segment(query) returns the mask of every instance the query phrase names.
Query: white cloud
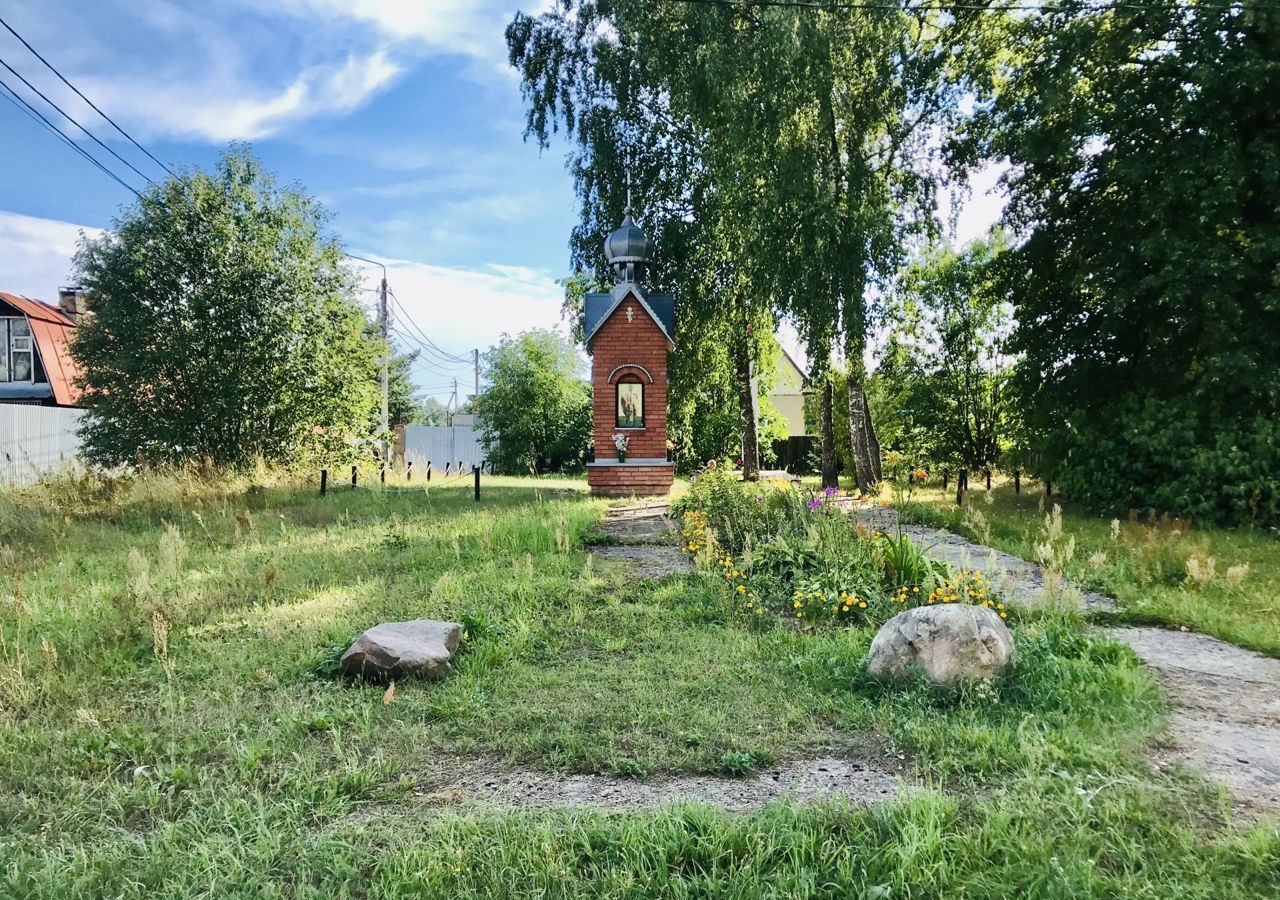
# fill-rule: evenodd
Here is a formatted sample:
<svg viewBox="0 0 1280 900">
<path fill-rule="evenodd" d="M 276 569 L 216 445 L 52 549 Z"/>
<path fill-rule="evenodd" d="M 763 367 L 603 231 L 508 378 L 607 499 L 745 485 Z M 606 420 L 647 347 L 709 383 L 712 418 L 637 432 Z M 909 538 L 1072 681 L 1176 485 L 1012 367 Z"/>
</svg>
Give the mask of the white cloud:
<svg viewBox="0 0 1280 900">
<path fill-rule="evenodd" d="M 243 0 L 189 7 L 174 3 L 132 4 L 109 0 L 88 10 L 66 0 L 50 0 L 41 15 L 15 13 L 15 26 L 39 47 L 58 47 L 60 66 L 75 83 L 141 137 L 174 136 L 219 142 L 267 137 L 294 123 L 321 116 L 349 112 L 368 102 L 425 57 L 445 55 L 461 57 L 468 73 L 483 80 L 508 76 L 504 30 L 516 10 L 512 0 L 281 0 L 273 5 Z M 90 111 L 63 86 L 50 84 L 52 95 L 69 111 L 92 117 Z M 5 36 L 0 36 L 0 47 L 21 48 Z"/>
<path fill-rule="evenodd" d="M 69 284 L 72 265 L 71 261 L 81 230 L 92 238 L 100 235 L 102 230 L 57 220 L 32 217 L 11 212 L 0 211 L 0 290 L 56 303 L 58 287 Z"/>
<path fill-rule="evenodd" d="M 287 124 L 322 115 L 334 115 L 355 110 L 392 82 L 403 70 L 385 51 L 379 50 L 363 56 L 349 55 L 341 64 L 308 66 L 289 83 L 277 89 L 257 87 L 231 79 L 208 80 L 96 79 L 88 85 L 92 96 L 96 96 L 109 108 L 130 110 L 134 117 L 145 116 L 146 130 L 179 136 L 202 138 L 219 142 L 262 138 L 278 131 Z"/>
</svg>

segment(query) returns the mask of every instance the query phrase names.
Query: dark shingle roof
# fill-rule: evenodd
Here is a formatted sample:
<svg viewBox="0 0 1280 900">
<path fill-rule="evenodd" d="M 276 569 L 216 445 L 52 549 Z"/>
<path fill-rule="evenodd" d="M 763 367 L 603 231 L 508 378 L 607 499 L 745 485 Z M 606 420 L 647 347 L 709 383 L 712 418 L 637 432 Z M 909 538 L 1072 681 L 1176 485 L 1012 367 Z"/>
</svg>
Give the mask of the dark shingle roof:
<svg viewBox="0 0 1280 900">
<path fill-rule="evenodd" d="M 670 342 L 674 345 L 675 325 L 675 299 L 673 294 L 661 293 L 643 296 L 634 285 L 618 286 L 625 289 L 607 293 L 586 294 L 584 305 L 584 342 L 590 351 L 594 335 L 625 297 L 634 296 L 659 327 Z"/>
</svg>

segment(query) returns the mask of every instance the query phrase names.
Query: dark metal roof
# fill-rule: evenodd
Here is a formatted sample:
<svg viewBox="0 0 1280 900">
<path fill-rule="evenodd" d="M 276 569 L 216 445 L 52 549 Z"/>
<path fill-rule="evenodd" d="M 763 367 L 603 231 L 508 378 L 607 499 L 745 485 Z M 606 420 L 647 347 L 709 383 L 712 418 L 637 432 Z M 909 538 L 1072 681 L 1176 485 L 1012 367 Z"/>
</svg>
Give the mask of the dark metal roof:
<svg viewBox="0 0 1280 900">
<path fill-rule="evenodd" d="M 628 213 L 619 228 L 609 235 L 604 244 L 604 254 L 609 264 L 625 262 L 646 262 L 650 257 L 652 246 L 647 236 Z"/>
<path fill-rule="evenodd" d="M 594 335 L 627 296 L 634 297 L 674 347 L 675 325 L 675 299 L 673 294 L 663 293 L 645 296 L 633 285 L 619 285 L 625 289 L 607 293 L 592 293 L 586 295 L 584 305 L 584 333 L 586 346 L 590 351 Z"/>
</svg>

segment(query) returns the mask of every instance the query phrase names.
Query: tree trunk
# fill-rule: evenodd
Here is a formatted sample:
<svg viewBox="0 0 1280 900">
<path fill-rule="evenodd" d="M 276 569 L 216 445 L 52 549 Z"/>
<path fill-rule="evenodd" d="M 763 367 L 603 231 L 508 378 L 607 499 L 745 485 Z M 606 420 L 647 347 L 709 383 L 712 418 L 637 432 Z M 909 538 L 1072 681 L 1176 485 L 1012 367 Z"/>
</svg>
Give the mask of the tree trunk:
<svg viewBox="0 0 1280 900">
<path fill-rule="evenodd" d="M 833 421 L 834 387 L 829 377 L 824 373 L 822 380 L 820 411 L 821 475 L 823 488 L 838 487 L 837 460 Z"/>
<path fill-rule="evenodd" d="M 738 337 L 734 352 L 735 371 L 738 387 L 739 411 L 742 450 L 742 467 L 744 480 L 754 480 L 759 477 L 759 460 L 757 422 L 754 394 L 752 390 L 750 349 L 747 336 L 743 334 Z"/>
<path fill-rule="evenodd" d="M 867 422 L 865 395 L 861 383 L 856 374 L 851 371 L 848 378 L 848 408 L 851 446 L 855 467 L 855 480 L 859 494 L 869 494 L 875 483 L 874 470 L 872 463 L 866 426 Z"/>
<path fill-rule="evenodd" d="M 883 480 L 881 446 L 875 430 L 870 411 L 869 400 L 864 389 L 862 393 L 862 402 L 865 418 L 864 424 L 870 458 L 872 479 L 875 484 Z"/>
</svg>

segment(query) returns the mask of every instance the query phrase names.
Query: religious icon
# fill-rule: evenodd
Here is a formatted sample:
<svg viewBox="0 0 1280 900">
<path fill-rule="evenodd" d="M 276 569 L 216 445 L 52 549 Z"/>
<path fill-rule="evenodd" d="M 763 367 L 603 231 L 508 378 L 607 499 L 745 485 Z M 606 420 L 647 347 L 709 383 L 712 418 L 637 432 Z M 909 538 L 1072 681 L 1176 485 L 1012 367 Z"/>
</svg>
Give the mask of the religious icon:
<svg viewBox="0 0 1280 900">
<path fill-rule="evenodd" d="M 617 385 L 617 427 L 624 428 L 644 428 L 643 393 L 643 385 L 637 382 L 622 382 Z"/>
</svg>

